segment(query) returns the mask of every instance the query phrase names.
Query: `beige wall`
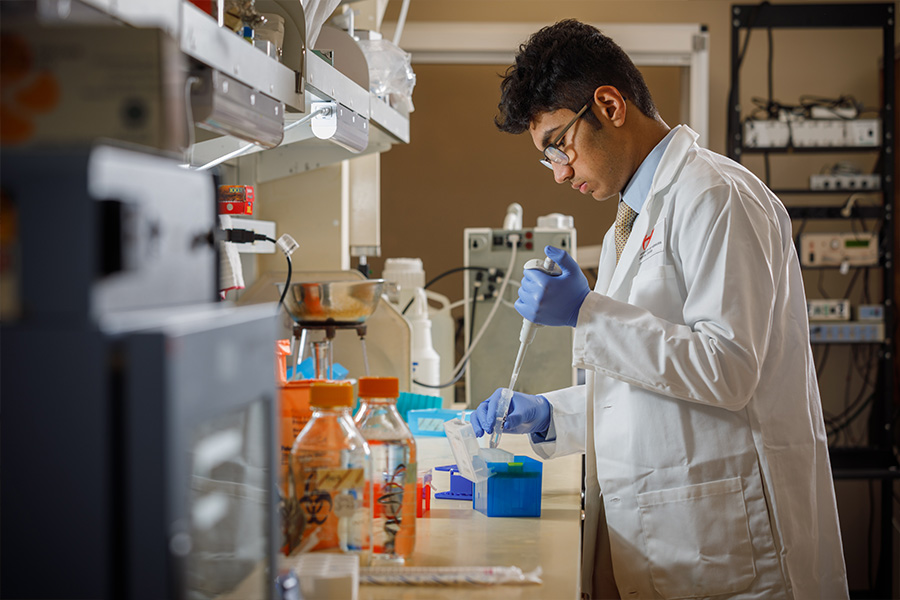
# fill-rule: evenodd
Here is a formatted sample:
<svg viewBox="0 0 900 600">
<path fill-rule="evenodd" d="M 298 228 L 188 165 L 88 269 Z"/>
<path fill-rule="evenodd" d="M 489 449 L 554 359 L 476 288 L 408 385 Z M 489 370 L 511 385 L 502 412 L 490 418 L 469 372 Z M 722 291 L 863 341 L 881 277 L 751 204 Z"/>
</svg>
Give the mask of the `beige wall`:
<svg viewBox="0 0 900 600">
<path fill-rule="evenodd" d="M 507 66 L 415 65 L 417 84 L 413 97 L 417 109 L 411 116 L 411 143 L 384 154 L 382 164 L 382 259 L 370 260 L 375 274 L 379 274 L 385 257 L 411 256 L 422 257 L 428 277 L 462 264 L 462 230 L 466 227 L 500 226 L 507 204 L 514 201 L 524 205 L 526 225 L 533 225 L 537 216 L 557 211 L 574 216 L 580 245 L 598 244 L 616 209 L 593 201 L 553 182 L 547 171 L 536 164 L 536 152 L 527 137 L 498 133 L 492 124 L 499 95 L 499 75 Z M 718 0 L 537 1 L 529 0 L 412 0 L 408 15 L 409 21 L 551 22 L 570 16 L 594 23 L 698 23 L 707 25 L 710 35 L 710 79 L 709 148 L 725 153 L 727 96 L 730 80 L 730 2 Z M 880 36 L 864 31 L 794 31 L 774 31 L 776 100 L 795 104 L 802 93 L 829 97 L 850 93 L 870 107 L 877 105 Z M 818 156 L 773 162 L 772 186 L 799 186 L 798 180 L 837 160 L 848 160 L 868 171 L 875 163 L 872 155 L 857 155 L 848 157 Z M 756 29 L 751 39 L 741 79 L 741 105 L 750 106 L 752 97 L 766 95 L 766 32 Z M 664 119 L 671 125 L 678 123 L 680 83 L 677 68 L 642 68 Z M 435 288 L 452 298 L 461 296 L 461 282 L 451 278 Z M 391 3 L 384 20 L 395 20 L 400 2 Z M 750 160 L 747 165 L 762 174 L 762 162 Z"/>
<path fill-rule="evenodd" d="M 549 171 L 537 164 L 538 154 L 529 137 L 498 133 L 492 123 L 499 95 L 499 75 L 506 66 L 414 65 L 417 76 L 409 146 L 396 146 L 382 158 L 382 258 L 370 260 L 375 275 L 379 275 L 385 257 L 422 257 L 428 278 L 462 264 L 464 227 L 500 227 L 508 204 L 514 201 L 524 205 L 526 226 L 533 226 L 537 216 L 558 211 L 574 216 L 580 245 L 599 244 L 616 211 L 612 203 L 598 203 L 552 181 Z M 730 79 L 730 2 L 718 0 L 561 0 L 412 0 L 408 21 L 552 22 L 569 16 L 593 23 L 698 23 L 707 25 L 710 36 L 709 148 L 724 154 L 726 146 L 726 110 Z M 774 30 L 774 99 L 795 105 L 803 94 L 833 97 L 850 94 L 870 108 L 880 105 L 879 71 L 882 37 L 875 31 Z M 868 512 L 868 484 L 845 482 L 839 484 L 839 501 L 852 588 L 867 588 L 865 547 Z M 771 188 L 805 187 L 809 176 L 840 160 L 849 162 L 867 173 L 875 167 L 876 155 L 872 154 L 783 156 L 771 158 Z M 850 368 L 859 350 L 831 348 L 820 377 L 825 411 L 839 413 L 848 396 L 855 397 L 862 384 L 860 373 Z M 752 97 L 766 97 L 767 42 L 765 30 L 754 30 L 742 72 L 740 101 L 743 107 L 752 107 Z M 677 67 L 642 69 L 664 119 L 670 126 L 678 123 L 680 83 Z M 808 297 L 842 297 L 851 280 L 831 271 L 810 273 L 806 279 Z M 455 274 L 434 287 L 454 301 L 462 296 L 462 277 Z M 840 204 L 844 198 L 784 196 L 785 204 Z M 840 225 L 832 222 L 810 222 L 804 231 L 832 230 Z M 760 157 L 748 157 L 744 164 L 762 176 L 765 167 Z M 869 297 L 880 298 L 879 271 L 873 271 Z M 863 297 L 861 277 L 850 295 L 855 304 Z M 384 20 L 395 21 L 400 2 L 392 2 Z M 817 361 L 822 364 L 824 348 L 816 349 Z M 850 437 L 861 437 L 865 422 Z M 844 390 L 849 376 L 849 393 Z"/>
</svg>

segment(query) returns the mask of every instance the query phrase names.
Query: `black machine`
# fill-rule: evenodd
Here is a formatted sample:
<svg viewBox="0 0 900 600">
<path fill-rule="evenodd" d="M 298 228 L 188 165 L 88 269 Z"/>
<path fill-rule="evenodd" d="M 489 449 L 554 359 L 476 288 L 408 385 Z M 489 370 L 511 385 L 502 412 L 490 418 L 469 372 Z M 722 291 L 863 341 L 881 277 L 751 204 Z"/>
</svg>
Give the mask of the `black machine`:
<svg viewBox="0 0 900 600">
<path fill-rule="evenodd" d="M 180 168 L 174 159 L 106 144 L 71 149 L 4 151 L 2 178 L 3 217 L 13 233 L 4 239 L 3 302 L 0 306 L 0 431 L 2 510 L 0 514 L 0 596 L 7 598 L 274 598 L 278 537 L 274 362 L 276 306 L 269 304 L 237 308 L 216 302 L 218 258 L 215 245 L 215 194 L 212 176 Z"/>
</svg>

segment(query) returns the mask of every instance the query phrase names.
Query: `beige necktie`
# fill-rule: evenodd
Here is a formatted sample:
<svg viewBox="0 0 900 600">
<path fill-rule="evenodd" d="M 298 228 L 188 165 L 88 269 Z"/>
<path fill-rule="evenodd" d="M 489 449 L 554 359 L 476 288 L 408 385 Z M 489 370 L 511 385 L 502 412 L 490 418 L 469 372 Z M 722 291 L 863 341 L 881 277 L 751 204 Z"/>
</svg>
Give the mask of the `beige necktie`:
<svg viewBox="0 0 900 600">
<path fill-rule="evenodd" d="M 618 263 L 623 249 L 628 238 L 631 232 L 633 223 L 638 214 L 629 206 L 625 202 L 620 200 L 618 207 L 615 225 L 616 262 Z"/>
</svg>

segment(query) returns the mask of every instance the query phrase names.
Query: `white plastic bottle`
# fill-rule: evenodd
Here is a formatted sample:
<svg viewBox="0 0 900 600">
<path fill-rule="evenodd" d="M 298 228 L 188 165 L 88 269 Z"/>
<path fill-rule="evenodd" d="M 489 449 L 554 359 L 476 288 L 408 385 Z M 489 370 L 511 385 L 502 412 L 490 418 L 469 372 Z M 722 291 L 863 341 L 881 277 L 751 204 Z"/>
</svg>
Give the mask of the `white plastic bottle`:
<svg viewBox="0 0 900 600">
<path fill-rule="evenodd" d="M 385 262 L 382 277 L 388 285 L 384 288 L 389 300 L 402 311 L 406 308 L 407 304 L 415 298 L 416 289 L 425 287 L 425 274 L 421 258 L 388 258 Z"/>
<path fill-rule="evenodd" d="M 428 315 L 428 303 L 424 288 L 417 288 L 409 317 L 412 329 L 412 380 L 411 393 L 436 396 L 440 396 L 440 389 L 419 385 L 415 382 L 437 386 L 440 382 L 440 355 L 435 351 L 432 340 L 431 329 L 432 325 Z"/>
</svg>

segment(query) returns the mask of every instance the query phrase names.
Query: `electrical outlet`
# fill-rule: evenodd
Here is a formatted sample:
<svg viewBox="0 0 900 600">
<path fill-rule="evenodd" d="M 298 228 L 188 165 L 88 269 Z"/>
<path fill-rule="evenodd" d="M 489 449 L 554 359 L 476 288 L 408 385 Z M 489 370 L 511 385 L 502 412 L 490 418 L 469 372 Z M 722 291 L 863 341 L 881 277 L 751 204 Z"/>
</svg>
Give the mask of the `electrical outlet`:
<svg viewBox="0 0 900 600">
<path fill-rule="evenodd" d="M 744 145 L 749 148 L 785 148 L 789 145 L 790 139 L 790 128 L 787 122 L 775 120 L 747 120 L 744 124 Z"/>
<path fill-rule="evenodd" d="M 795 147 L 836 147 L 845 145 L 845 121 L 836 119 L 808 119 L 790 123 L 791 144 Z"/>
<path fill-rule="evenodd" d="M 882 342 L 884 338 L 884 324 L 877 322 L 857 322 L 842 323 L 816 323 L 810 325 L 810 341 L 814 343 L 865 343 Z"/>
<path fill-rule="evenodd" d="M 807 300 L 808 314 L 809 321 L 826 321 L 841 320 L 845 321 L 850 319 L 850 315 L 851 309 L 849 300 L 845 299 L 838 300 L 830 299 L 816 299 L 812 300 Z"/>
<path fill-rule="evenodd" d="M 873 147 L 878 146 L 881 142 L 881 121 L 878 119 L 855 119 L 845 121 L 845 142 L 847 146 L 858 147 Z"/>
<path fill-rule="evenodd" d="M 857 309 L 857 318 L 861 321 L 884 321 L 884 306 L 880 304 L 871 304 L 869 305 L 859 305 Z"/>
<path fill-rule="evenodd" d="M 810 190 L 844 190 L 848 191 L 869 190 L 878 190 L 881 186 L 881 176 L 877 174 L 843 174 L 831 175 L 818 174 L 810 176 Z"/>
</svg>

